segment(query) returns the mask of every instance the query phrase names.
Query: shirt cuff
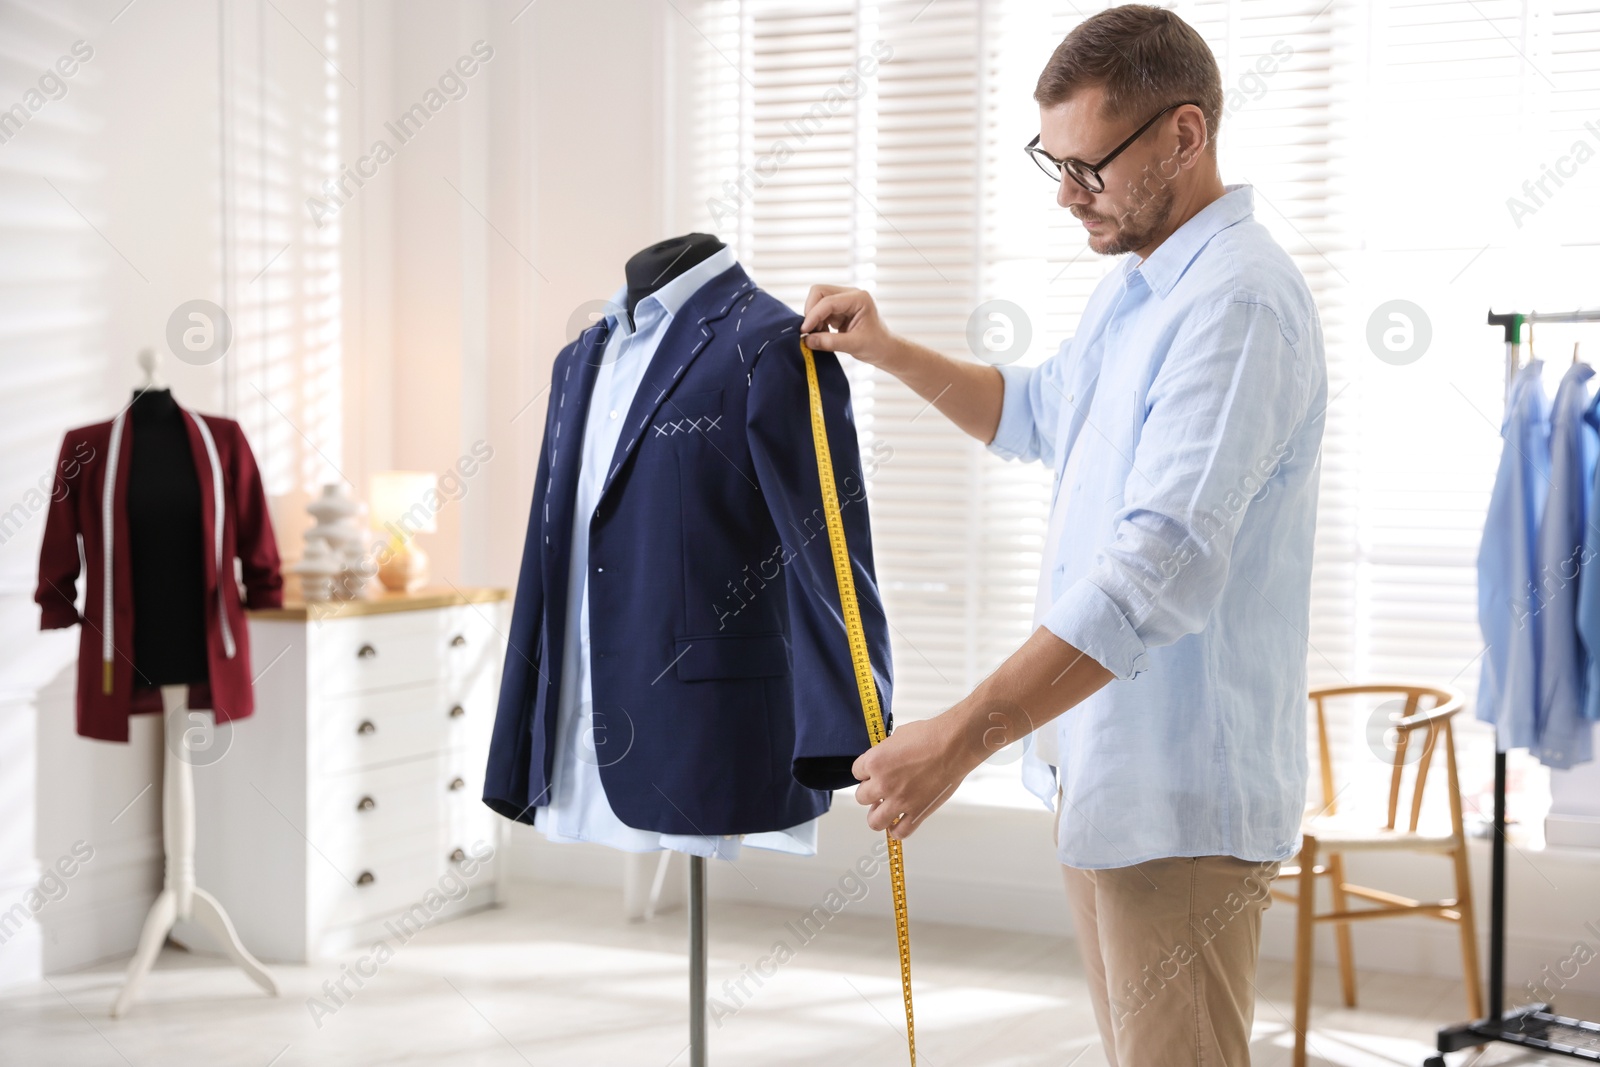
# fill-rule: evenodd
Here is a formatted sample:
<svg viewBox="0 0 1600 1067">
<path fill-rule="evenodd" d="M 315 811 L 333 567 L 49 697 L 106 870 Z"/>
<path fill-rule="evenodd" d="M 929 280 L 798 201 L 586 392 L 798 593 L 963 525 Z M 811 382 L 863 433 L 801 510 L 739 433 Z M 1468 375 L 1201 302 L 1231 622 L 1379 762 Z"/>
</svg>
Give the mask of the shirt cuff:
<svg viewBox="0 0 1600 1067">
<path fill-rule="evenodd" d="M 1145 644 L 1114 600 L 1102 589 L 1087 578 L 1082 578 L 1069 587 L 1051 606 L 1042 619 L 1042 625 L 1052 633 L 1098 662 L 1118 679 L 1128 680 L 1149 667 L 1149 658 Z"/>
<path fill-rule="evenodd" d="M 992 452 L 1006 459 L 1014 459 L 1029 455 L 1035 437 L 1033 419 L 1028 407 L 1027 396 L 1030 377 L 1038 368 L 1005 365 L 996 367 L 1003 379 L 1003 395 L 1001 415 L 994 438 L 986 447 Z"/>
</svg>

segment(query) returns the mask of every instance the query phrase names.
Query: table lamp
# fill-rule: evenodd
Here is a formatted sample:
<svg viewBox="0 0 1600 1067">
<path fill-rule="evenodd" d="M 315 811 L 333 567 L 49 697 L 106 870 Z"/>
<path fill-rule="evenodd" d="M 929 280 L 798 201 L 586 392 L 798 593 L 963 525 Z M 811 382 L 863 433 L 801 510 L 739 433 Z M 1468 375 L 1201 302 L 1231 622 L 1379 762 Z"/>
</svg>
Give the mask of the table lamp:
<svg viewBox="0 0 1600 1067">
<path fill-rule="evenodd" d="M 428 556 L 415 542 L 415 534 L 436 532 L 435 514 L 439 505 L 436 476 L 432 471 L 382 471 L 372 476 L 369 498 L 372 519 L 388 537 L 387 556 L 380 564 L 378 575 L 383 586 L 393 592 L 413 592 L 425 585 L 428 579 Z"/>
</svg>

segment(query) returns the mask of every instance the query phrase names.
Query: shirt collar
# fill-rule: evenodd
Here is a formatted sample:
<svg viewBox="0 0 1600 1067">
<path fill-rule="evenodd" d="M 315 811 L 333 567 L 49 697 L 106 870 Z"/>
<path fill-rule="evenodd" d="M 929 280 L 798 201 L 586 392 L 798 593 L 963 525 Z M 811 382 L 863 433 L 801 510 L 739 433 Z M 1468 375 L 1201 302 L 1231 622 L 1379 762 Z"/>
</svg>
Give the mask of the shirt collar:
<svg viewBox="0 0 1600 1067">
<path fill-rule="evenodd" d="M 692 295 L 714 278 L 736 265 L 737 261 L 732 248 L 725 246 L 643 298 L 635 308 L 635 319 L 651 317 L 646 305 L 653 302 L 668 320 L 675 315 Z M 613 321 L 612 328 L 625 338 L 634 332 L 622 310 L 626 308 L 627 288 L 625 283 L 612 296 L 609 302 L 616 310 L 609 316 Z"/>
<path fill-rule="evenodd" d="M 1178 282 L 1201 249 L 1219 232 L 1253 215 L 1253 188 L 1247 184 L 1225 185 L 1225 194 L 1204 207 L 1181 226 L 1141 262 L 1132 256 L 1128 256 L 1125 277 L 1138 274 L 1156 295 L 1165 297 Z"/>
</svg>

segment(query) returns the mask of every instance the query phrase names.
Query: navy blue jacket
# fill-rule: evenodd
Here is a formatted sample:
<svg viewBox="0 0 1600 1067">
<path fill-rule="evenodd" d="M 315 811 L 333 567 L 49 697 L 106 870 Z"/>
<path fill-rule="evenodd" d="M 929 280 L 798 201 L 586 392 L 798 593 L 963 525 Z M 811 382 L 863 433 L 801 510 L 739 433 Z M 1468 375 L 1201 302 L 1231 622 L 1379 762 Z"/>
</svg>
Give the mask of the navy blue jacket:
<svg viewBox="0 0 1600 1067">
<path fill-rule="evenodd" d="M 798 330 L 802 317 L 762 290 L 736 265 L 701 287 L 675 315 L 636 393 L 591 522 L 588 583 L 593 704 L 601 777 L 611 807 L 625 825 L 669 834 L 716 835 L 772 831 L 800 824 L 828 810 L 832 790 L 856 784 L 849 768 L 869 744 L 851 661 L 823 514 Z M 548 803 L 561 678 L 573 510 L 585 419 L 609 329 L 603 320 L 561 351 L 556 362 L 488 765 L 484 801 L 505 817 L 532 824 L 536 807 Z M 855 583 L 881 705 L 889 713 L 891 668 L 887 627 L 874 574 L 867 501 L 847 379 L 832 353 L 816 353 L 817 371 Z"/>
</svg>

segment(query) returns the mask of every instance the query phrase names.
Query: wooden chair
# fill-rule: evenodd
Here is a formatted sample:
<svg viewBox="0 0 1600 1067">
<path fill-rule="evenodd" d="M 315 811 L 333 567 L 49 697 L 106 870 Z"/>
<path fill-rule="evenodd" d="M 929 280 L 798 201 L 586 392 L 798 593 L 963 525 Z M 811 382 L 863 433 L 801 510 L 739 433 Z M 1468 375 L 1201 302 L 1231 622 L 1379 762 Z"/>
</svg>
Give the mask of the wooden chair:
<svg viewBox="0 0 1600 1067">
<path fill-rule="evenodd" d="M 1483 1013 L 1469 869 L 1451 719 L 1464 706 L 1461 694 L 1447 687 L 1378 684 L 1321 688 L 1308 694 L 1315 707 L 1320 769 L 1322 808 L 1304 822 L 1297 866 L 1283 866 L 1277 883 L 1298 878 L 1301 884 L 1293 895 L 1274 888 L 1273 896 L 1296 903 L 1294 1067 L 1305 1067 L 1313 962 L 1315 922 L 1334 923 L 1344 1003 L 1348 1008 L 1356 1006 L 1356 983 L 1349 923 L 1416 914 L 1459 924 L 1468 1018 L 1479 1019 Z M 1389 779 L 1386 823 L 1380 827 L 1353 825 L 1338 819 L 1338 797 L 1328 739 L 1325 700 L 1369 695 L 1405 700 L 1401 716 L 1390 724 L 1395 736 Z M 1420 902 L 1389 892 L 1350 883 L 1345 879 L 1344 854 L 1363 851 L 1409 851 L 1437 853 L 1451 859 L 1456 897 L 1435 902 Z M 1429 771 L 1441 736 L 1449 813 L 1449 833 L 1424 833 L 1418 829 Z M 1328 878 L 1334 910 L 1316 913 L 1317 877 Z M 1409 813 L 1404 829 L 1396 828 L 1407 778 L 1410 782 Z M 1351 907 L 1351 897 L 1374 906 Z"/>
</svg>

